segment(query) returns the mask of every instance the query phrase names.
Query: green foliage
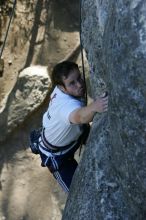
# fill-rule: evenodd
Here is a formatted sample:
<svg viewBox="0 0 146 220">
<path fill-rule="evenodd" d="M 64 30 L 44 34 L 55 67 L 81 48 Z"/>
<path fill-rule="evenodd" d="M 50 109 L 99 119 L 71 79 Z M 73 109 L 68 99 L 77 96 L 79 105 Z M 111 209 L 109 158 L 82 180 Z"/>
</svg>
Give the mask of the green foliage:
<svg viewBox="0 0 146 220">
<path fill-rule="evenodd" d="M 11 0 L 0 0 L 0 47 L 1 45 L 1 40 L 3 31 L 3 27 L 4 27 L 7 21 L 7 17 L 9 17 L 11 15 L 13 6 L 13 1 Z"/>
<path fill-rule="evenodd" d="M 3 16 L 10 15 L 13 5 L 13 1 L 9 0 L 5 1 L 7 0 L 1 0 L 0 3 L 0 12 L 1 16 Z"/>
</svg>

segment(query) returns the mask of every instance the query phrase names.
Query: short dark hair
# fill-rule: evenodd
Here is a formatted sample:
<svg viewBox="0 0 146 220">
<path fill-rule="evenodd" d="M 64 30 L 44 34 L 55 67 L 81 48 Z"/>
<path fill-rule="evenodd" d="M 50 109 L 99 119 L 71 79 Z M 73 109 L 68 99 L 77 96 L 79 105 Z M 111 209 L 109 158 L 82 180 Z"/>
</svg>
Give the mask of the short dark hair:
<svg viewBox="0 0 146 220">
<path fill-rule="evenodd" d="M 64 61 L 62 62 L 57 64 L 53 69 L 51 76 L 52 85 L 54 86 L 59 85 L 63 85 L 64 87 L 63 78 L 63 77 L 67 78 L 72 70 L 78 69 L 79 68 L 77 64 L 73 62 L 69 61 Z"/>
</svg>

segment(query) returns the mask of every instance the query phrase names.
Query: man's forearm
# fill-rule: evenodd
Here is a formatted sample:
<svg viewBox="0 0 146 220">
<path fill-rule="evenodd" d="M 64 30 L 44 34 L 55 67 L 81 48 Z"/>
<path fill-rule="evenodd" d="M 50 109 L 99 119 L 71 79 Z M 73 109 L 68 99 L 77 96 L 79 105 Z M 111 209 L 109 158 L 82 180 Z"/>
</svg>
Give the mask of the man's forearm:
<svg viewBox="0 0 146 220">
<path fill-rule="evenodd" d="M 102 98 L 99 98 L 90 104 L 88 106 L 77 109 L 72 112 L 69 117 L 70 122 L 77 124 L 81 124 L 88 123 L 92 121 L 94 116 L 96 112 L 103 112 L 107 111 L 108 103 L 108 98 L 106 97 Z"/>
<path fill-rule="evenodd" d="M 72 123 L 83 124 L 88 123 L 92 121 L 95 114 L 96 113 L 92 110 L 92 106 L 90 104 L 89 106 L 83 107 L 74 111 L 73 113 L 73 117 L 70 118 Z"/>
</svg>

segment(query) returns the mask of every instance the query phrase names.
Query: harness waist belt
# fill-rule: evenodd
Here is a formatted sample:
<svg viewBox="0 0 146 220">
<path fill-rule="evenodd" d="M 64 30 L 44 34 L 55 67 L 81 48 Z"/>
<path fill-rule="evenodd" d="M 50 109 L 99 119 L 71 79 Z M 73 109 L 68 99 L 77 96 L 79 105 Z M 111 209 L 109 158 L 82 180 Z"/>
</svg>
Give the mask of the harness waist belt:
<svg viewBox="0 0 146 220">
<path fill-rule="evenodd" d="M 58 153 L 57 152 L 66 150 L 72 146 L 76 141 L 73 141 L 69 144 L 65 146 L 55 146 L 48 142 L 45 136 L 44 131 L 46 129 L 42 129 L 41 136 L 42 141 L 45 147 L 50 150 L 50 152 L 54 153 Z"/>
</svg>

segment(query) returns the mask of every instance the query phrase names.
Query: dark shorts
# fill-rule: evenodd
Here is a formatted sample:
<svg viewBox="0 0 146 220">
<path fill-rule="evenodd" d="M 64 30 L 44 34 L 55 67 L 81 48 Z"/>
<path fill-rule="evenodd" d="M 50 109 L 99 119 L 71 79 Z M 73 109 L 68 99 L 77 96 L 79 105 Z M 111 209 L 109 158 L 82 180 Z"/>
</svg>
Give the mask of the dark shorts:
<svg viewBox="0 0 146 220">
<path fill-rule="evenodd" d="M 41 143 L 38 143 L 37 149 L 37 153 L 39 153 L 41 158 L 41 166 L 43 167 L 47 167 L 53 175 L 58 182 L 62 187 L 65 192 L 68 192 L 69 190 L 72 179 L 73 176 L 78 164 L 76 160 L 74 158 L 74 154 L 81 145 L 81 144 L 85 144 L 90 130 L 90 126 L 89 125 L 85 125 L 83 134 L 80 136 L 76 144 L 68 151 L 64 153 L 62 150 L 62 152 L 60 151 L 59 155 L 56 154 L 51 152 L 48 148 L 42 146 Z"/>
</svg>

